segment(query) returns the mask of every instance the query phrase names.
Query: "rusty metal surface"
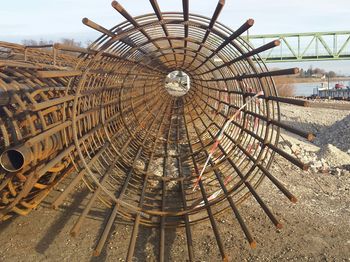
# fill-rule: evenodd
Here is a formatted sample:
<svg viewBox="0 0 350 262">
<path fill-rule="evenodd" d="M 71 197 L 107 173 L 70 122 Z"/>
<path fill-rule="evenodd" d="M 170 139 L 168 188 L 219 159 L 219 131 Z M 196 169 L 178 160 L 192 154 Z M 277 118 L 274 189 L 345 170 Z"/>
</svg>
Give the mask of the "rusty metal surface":
<svg viewBox="0 0 350 262">
<path fill-rule="evenodd" d="M 268 171 L 276 152 L 302 169 L 307 169 L 307 165 L 278 148 L 280 127 L 311 140 L 312 135 L 281 123 L 279 102 L 307 106 L 306 102 L 278 97 L 272 76 L 298 73 L 297 69 L 269 71 L 259 58 L 259 53 L 279 45 L 279 40 L 254 49 L 239 36 L 255 24 L 251 18 L 234 32 L 217 21 L 225 2 L 220 0 L 211 18 L 189 13 L 188 0 L 183 0 L 183 12 L 162 13 L 156 0 L 149 0 L 155 13 L 134 17 L 115 1 L 111 6 L 127 20 L 109 30 L 86 18 L 82 19 L 84 24 L 103 34 L 86 49 L 59 44 L 33 47 L 0 42 L 0 183 L 0 216 L 3 221 L 16 214 L 25 215 L 38 205 L 54 186 L 70 175 L 72 181 L 52 205 L 57 208 L 82 179 L 91 191 L 88 203 L 72 230 L 72 235 L 77 235 L 86 217 L 98 200 L 112 210 L 93 254 L 100 255 L 115 220 L 131 222 L 133 226 L 129 248 L 125 253 L 128 260 L 132 259 L 140 225 L 160 228 L 159 260 L 164 261 L 165 235 L 169 227 L 185 227 L 189 260 L 194 260 L 191 225 L 206 220 L 210 221 L 221 257 L 225 260 L 227 256 L 215 216 L 226 210 L 236 217 L 250 245 L 255 248 L 256 243 L 239 211 L 239 204 L 252 195 L 277 228 L 282 225 L 255 190 L 265 176 L 294 203 L 297 199 Z M 185 96 L 170 96 L 165 87 L 165 77 L 174 70 L 181 70 L 190 76 L 191 88 Z"/>
</svg>

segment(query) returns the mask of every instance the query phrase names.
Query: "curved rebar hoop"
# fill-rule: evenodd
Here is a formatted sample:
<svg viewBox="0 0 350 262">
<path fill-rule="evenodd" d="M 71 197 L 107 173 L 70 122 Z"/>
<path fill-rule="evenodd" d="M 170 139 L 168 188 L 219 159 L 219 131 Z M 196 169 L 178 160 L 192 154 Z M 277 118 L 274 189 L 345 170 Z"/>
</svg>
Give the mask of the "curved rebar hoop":
<svg viewBox="0 0 350 262">
<path fill-rule="evenodd" d="M 276 227 L 282 226 L 255 190 L 265 176 L 293 202 L 297 199 L 268 171 L 276 152 L 304 170 L 307 166 L 278 148 L 279 133 L 282 128 L 311 140 L 314 136 L 280 122 L 279 102 L 307 106 L 304 101 L 278 97 L 272 77 L 277 75 L 294 74 L 299 70 L 295 68 L 269 72 L 258 54 L 280 44 L 277 40 L 255 49 L 240 37 L 255 23 L 251 18 L 234 32 L 217 21 L 225 1 L 219 1 L 212 17 L 208 18 L 190 13 L 188 0 L 183 0 L 183 12 L 161 12 L 156 0 L 149 0 L 155 13 L 133 17 L 115 0 L 111 5 L 127 20 L 109 30 L 86 18 L 82 19 L 84 24 L 103 34 L 86 49 L 58 44 L 47 46 L 24 46 L 0 42 L 0 114 L 1 186 L 0 217 L 5 220 L 16 213 L 24 215 L 37 206 L 56 184 L 71 175 L 72 181 L 52 204 L 57 208 L 82 179 L 92 192 L 86 207 L 70 233 L 77 235 L 86 217 L 98 200 L 112 210 L 100 239 L 95 249 L 95 256 L 101 252 L 115 219 L 130 222 L 134 226 L 126 255 L 128 260 L 132 259 L 140 225 L 160 228 L 159 260 L 164 261 L 165 233 L 170 227 L 185 227 L 189 260 L 194 260 L 191 225 L 209 219 L 222 259 L 227 259 L 215 216 L 230 208 L 238 221 L 250 245 L 254 248 L 256 244 L 237 206 L 252 194 Z M 172 96 L 166 89 L 166 76 L 173 71 L 185 72 L 190 78 L 190 89 L 183 96 Z"/>
</svg>

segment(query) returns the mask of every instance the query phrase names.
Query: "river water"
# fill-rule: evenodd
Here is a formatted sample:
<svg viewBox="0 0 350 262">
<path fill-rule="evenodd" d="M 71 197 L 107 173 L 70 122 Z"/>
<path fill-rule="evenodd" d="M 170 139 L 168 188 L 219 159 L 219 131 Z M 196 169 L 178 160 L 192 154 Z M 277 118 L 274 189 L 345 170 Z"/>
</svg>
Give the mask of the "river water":
<svg viewBox="0 0 350 262">
<path fill-rule="evenodd" d="M 297 96 L 310 96 L 316 92 L 316 88 L 320 88 L 322 84 L 322 82 L 312 82 L 308 83 L 297 83 L 293 84 L 295 92 L 294 95 Z M 330 81 L 329 87 L 332 88 L 334 88 L 335 84 L 340 82 L 337 82 Z M 350 82 L 346 81 L 345 82 L 341 82 L 342 83 L 346 86 L 350 86 Z M 324 87 L 327 87 L 329 83 L 325 82 L 324 82 Z"/>
</svg>

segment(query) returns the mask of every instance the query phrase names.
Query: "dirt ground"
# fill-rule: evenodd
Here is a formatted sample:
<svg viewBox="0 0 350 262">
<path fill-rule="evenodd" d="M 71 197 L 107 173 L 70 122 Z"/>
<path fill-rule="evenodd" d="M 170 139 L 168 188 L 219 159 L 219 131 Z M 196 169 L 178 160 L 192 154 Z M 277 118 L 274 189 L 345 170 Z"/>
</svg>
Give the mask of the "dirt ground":
<svg viewBox="0 0 350 262">
<path fill-rule="evenodd" d="M 225 249 L 229 255 L 230 261 L 350 261 L 350 170 L 348 165 L 332 166 L 326 160 L 318 160 L 330 168 L 321 173 L 316 168 L 311 171 L 301 171 L 287 163 L 283 158 L 277 157 L 271 172 L 299 199 L 296 204 L 290 203 L 266 178 L 257 191 L 284 225 L 281 230 L 276 229 L 252 197 L 240 206 L 240 210 L 257 242 L 257 248 L 251 250 L 233 214 L 229 211 L 217 218 L 219 229 L 223 239 Z M 69 232 L 86 202 L 87 189 L 81 186 L 59 210 L 51 210 L 50 205 L 51 201 L 59 192 L 54 190 L 40 207 L 25 217 L 18 217 L 0 225 L 0 261 L 124 261 L 132 228 L 128 225 L 115 224 L 113 232 L 108 241 L 107 247 L 98 259 L 90 256 L 103 227 L 104 220 L 110 211 L 103 208 L 95 208 L 86 221 L 79 236 L 72 238 Z M 282 135 L 292 144 L 304 150 L 303 157 L 310 157 L 307 152 L 316 152 L 330 143 L 349 155 L 350 141 L 344 140 L 339 126 L 349 125 L 350 111 L 325 110 L 314 108 L 303 109 L 292 106 L 283 106 L 283 120 L 318 134 L 324 141 L 316 140 L 315 144 L 311 144 L 287 134 Z M 193 230 L 195 261 L 220 261 L 219 251 L 208 221 L 195 226 Z M 156 229 L 142 228 L 136 246 L 135 261 L 157 261 L 158 233 Z M 184 261 L 187 256 L 186 237 L 184 229 L 167 230 L 167 241 L 166 256 L 169 261 Z M 339 139 L 333 139 L 335 135 L 340 135 Z M 333 128 L 334 135 L 330 134 Z"/>
</svg>

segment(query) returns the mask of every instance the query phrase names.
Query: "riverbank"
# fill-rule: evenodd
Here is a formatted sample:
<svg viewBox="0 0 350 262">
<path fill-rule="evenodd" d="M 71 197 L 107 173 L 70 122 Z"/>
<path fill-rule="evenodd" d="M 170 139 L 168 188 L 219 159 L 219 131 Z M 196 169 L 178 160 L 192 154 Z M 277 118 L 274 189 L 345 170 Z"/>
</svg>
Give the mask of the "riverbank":
<svg viewBox="0 0 350 262">
<path fill-rule="evenodd" d="M 285 84 L 304 83 L 313 83 L 328 82 L 328 81 L 327 77 L 326 79 L 316 78 L 309 78 L 294 76 L 283 76 L 281 77 L 277 77 L 281 83 Z M 350 81 L 350 77 L 335 77 L 329 79 L 330 82 L 346 82 Z"/>
<path fill-rule="evenodd" d="M 330 89 L 334 88 L 335 84 L 342 83 L 346 86 L 350 85 L 350 77 L 338 77 L 329 79 L 329 84 L 328 79 L 312 78 L 304 78 L 296 76 L 279 76 L 274 78 L 275 83 L 277 89 L 280 96 L 287 96 L 289 97 L 294 96 L 298 96 L 296 97 L 302 96 L 306 97 L 315 94 L 317 88 L 329 86 Z"/>
<path fill-rule="evenodd" d="M 324 82 L 328 82 L 328 79 L 314 78 L 309 78 L 295 77 L 294 79 L 294 83 L 315 83 Z M 333 78 L 329 78 L 330 82 L 345 82 L 350 81 L 350 77 L 337 77 Z"/>
</svg>

